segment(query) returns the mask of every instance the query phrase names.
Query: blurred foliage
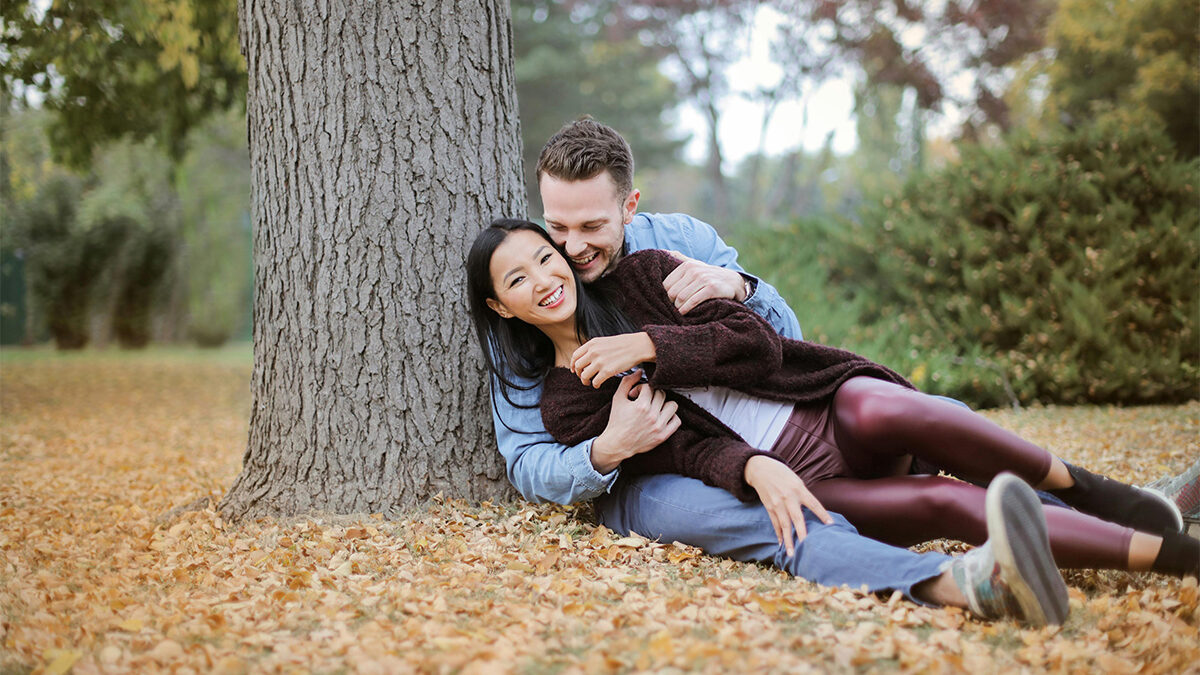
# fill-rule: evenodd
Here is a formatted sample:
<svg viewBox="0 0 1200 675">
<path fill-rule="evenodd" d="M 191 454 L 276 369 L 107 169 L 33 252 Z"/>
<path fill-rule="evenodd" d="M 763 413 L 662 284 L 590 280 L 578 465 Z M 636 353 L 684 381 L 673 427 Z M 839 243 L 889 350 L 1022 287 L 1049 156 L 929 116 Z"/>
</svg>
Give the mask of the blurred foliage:
<svg viewBox="0 0 1200 675">
<path fill-rule="evenodd" d="M 80 178 L 65 172 L 55 172 L 39 186 L 33 198 L 18 205 L 19 210 L 15 215 L 15 235 L 29 254 L 27 270 L 31 292 L 41 308 L 54 341 L 59 349 L 80 349 L 89 341 L 88 321 L 95 289 L 107 265 L 116 252 L 118 240 L 116 233 L 125 223 L 117 221 L 101 221 L 85 227 L 80 221 L 77 210 L 83 188 Z"/>
<path fill-rule="evenodd" d="M 107 269 L 103 292 L 110 302 L 108 313 L 112 330 L 120 345 L 127 348 L 144 347 L 151 339 L 151 319 L 163 293 L 162 286 L 177 248 L 175 242 L 179 235 L 178 199 L 171 181 L 172 166 L 169 159 L 149 142 L 120 141 L 106 146 L 95 154 L 87 188 L 80 198 L 79 217 L 84 228 L 106 232 L 116 248 L 114 257 Z"/>
<path fill-rule="evenodd" d="M 962 355 L 943 349 L 917 349 L 912 346 L 911 329 L 896 324 L 864 323 L 869 300 L 858 279 L 831 279 L 832 271 L 845 251 L 844 229 L 851 226 L 843 217 L 804 217 L 786 226 L 736 226 L 727 239 L 740 251 L 739 262 L 745 268 L 760 274 L 776 288 L 796 313 L 805 339 L 849 350 L 895 369 L 927 393 L 953 395 L 979 408 L 1013 403 L 1004 386 L 1006 376 L 983 357 L 983 349 L 974 345 Z"/>
<path fill-rule="evenodd" d="M 4 119 L 3 164 L 7 169 L 3 231 L 5 249 L 22 251 L 29 279 L 33 317 L 25 339 L 36 338 L 44 324 L 61 348 L 78 348 L 93 338 L 113 335 L 123 347 L 142 347 L 154 337 L 192 335 L 199 343 L 216 346 L 247 329 L 250 302 L 249 171 L 243 117 L 237 109 L 214 117 L 191 134 L 192 148 L 177 165 L 152 142 L 113 141 L 96 150 L 88 172 L 75 172 L 55 163 L 43 128 L 54 116 L 47 111 L 10 108 Z"/>
<path fill-rule="evenodd" d="M 1200 209 L 1197 205 L 1198 161 L 1176 159 L 1169 140 L 1151 126 L 1104 122 L 1040 139 L 1020 134 L 999 148 L 965 147 L 961 165 L 911 178 L 899 193 L 864 211 L 863 222 L 842 230 L 842 244 L 833 247 L 832 280 L 858 309 L 865 336 L 889 334 L 917 359 L 945 353 L 978 367 L 1009 374 L 1015 395 L 1023 401 L 1145 403 L 1194 398 L 1200 367 L 1200 323 L 1196 274 L 1200 256 Z M 976 403 L 997 403 L 1004 397 L 995 384 L 973 374 L 970 380 L 943 383 L 945 392 Z"/>
<path fill-rule="evenodd" d="M 968 112 L 962 127 L 965 138 L 976 137 L 984 127 L 993 127 L 1006 132 L 1012 125 L 1003 96 L 1008 78 L 1005 71 L 1045 46 L 1045 26 L 1056 6 L 1051 0 L 977 0 L 970 2 L 921 3 L 908 0 L 774 0 L 782 12 L 800 22 L 811 22 L 825 27 L 831 35 L 830 41 L 849 59 L 861 67 L 870 86 L 888 85 L 911 89 L 921 110 L 932 110 L 948 102 Z M 951 81 L 969 78 L 970 92 L 963 94 Z"/>
<path fill-rule="evenodd" d="M 212 112 L 224 110 L 245 98 L 245 64 L 238 50 L 236 0 L 55 0 L 48 5 L 31 0 L 7 0 L 0 4 L 0 46 L 7 56 L 0 60 L 0 88 L 22 95 L 27 87 L 39 91 L 46 109 L 56 112 L 48 130 L 57 158 L 76 168 L 86 168 L 94 150 L 105 142 L 119 138 L 156 139 L 175 160 L 183 157 L 188 132 Z"/>
<path fill-rule="evenodd" d="M 177 183 L 181 201 L 183 230 L 181 283 L 187 287 L 187 334 L 200 346 L 215 347 L 234 337 L 249 338 L 252 300 L 252 243 L 250 217 L 250 166 L 246 136 L 245 118 L 238 109 L 211 117 L 196 133 L 192 148 L 179 166 Z"/>
<path fill-rule="evenodd" d="M 1049 65 L 1052 91 L 1050 112 L 1059 112 L 1071 123 L 1080 123 L 1099 115 L 1135 120 L 1150 117 L 1162 122 L 1178 153 L 1191 158 L 1200 155 L 1200 3 L 1190 0 L 1113 0 L 1102 4 L 1090 0 L 1063 0 L 1050 28 L 1050 40 L 1056 55 Z"/>
<path fill-rule="evenodd" d="M 540 219 L 542 210 L 535 179 L 536 162 L 544 144 L 562 125 L 587 113 L 620 131 L 634 148 L 638 168 L 662 166 L 673 161 L 683 141 L 673 137 L 666 117 L 677 104 L 672 83 L 658 71 L 658 56 L 632 35 L 612 35 L 606 23 L 611 3 L 564 0 L 516 0 L 511 4 L 515 60 L 529 215 Z"/>
</svg>

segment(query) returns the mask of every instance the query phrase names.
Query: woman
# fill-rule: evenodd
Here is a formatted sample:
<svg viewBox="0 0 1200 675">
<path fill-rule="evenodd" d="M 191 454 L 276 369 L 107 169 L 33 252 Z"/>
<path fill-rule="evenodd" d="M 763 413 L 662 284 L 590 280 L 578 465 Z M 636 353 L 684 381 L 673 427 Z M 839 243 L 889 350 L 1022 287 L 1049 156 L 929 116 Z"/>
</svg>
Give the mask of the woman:
<svg viewBox="0 0 1200 675">
<path fill-rule="evenodd" d="M 1200 575 L 1200 543 L 1182 534 L 1178 511 L 1159 496 L 1083 471 L 960 406 L 916 392 L 900 375 L 849 352 L 779 337 L 763 320 L 737 302 L 712 300 L 681 316 L 661 285 L 678 261 L 661 250 L 628 255 L 613 272 L 585 290 L 546 232 L 528 221 L 498 220 L 478 236 L 467 259 L 471 308 L 487 362 L 500 381 L 507 383 L 497 357 L 519 376 L 545 379 L 541 408 L 547 431 L 568 446 L 599 435 L 606 427 L 613 395 L 634 395 L 640 373 L 624 373 L 644 366 L 648 384 L 638 397 L 669 397 L 661 423 L 679 428 L 657 449 L 625 460 L 622 470 L 635 473 L 680 473 L 726 489 L 745 500 L 762 499 L 782 541 L 791 551 L 791 529 L 802 522 L 801 503 L 822 514 L 821 505 L 841 513 L 865 534 L 899 546 L 944 536 L 978 544 L 986 538 L 984 489 L 945 477 L 909 475 L 915 458 L 922 467 L 936 467 L 966 479 L 985 480 L 1009 470 L 1079 510 L 1047 508 L 1051 547 L 1059 566 L 1109 568 Z"/>
</svg>

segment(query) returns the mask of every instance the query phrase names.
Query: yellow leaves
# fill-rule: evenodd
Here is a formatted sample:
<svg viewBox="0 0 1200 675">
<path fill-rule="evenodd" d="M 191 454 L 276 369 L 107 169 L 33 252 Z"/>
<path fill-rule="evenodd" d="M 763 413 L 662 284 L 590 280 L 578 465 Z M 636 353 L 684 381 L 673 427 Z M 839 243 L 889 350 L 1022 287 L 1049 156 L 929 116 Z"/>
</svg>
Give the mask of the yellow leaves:
<svg viewBox="0 0 1200 675">
<path fill-rule="evenodd" d="M 43 656 L 47 662 L 42 670 L 48 675 L 62 675 L 68 672 L 72 667 L 81 657 L 82 653 L 76 650 L 62 649 L 50 649 L 45 652 Z"/>
<path fill-rule="evenodd" d="M 661 542 L 592 525 L 573 509 L 546 505 L 468 504 L 445 498 L 427 511 L 392 521 L 378 516 L 328 517 L 227 527 L 210 505 L 158 524 L 159 515 L 206 494 L 218 500 L 237 473 L 246 431 L 244 382 L 221 371 L 179 369 L 166 376 L 150 371 L 29 369 L 4 363 L 0 379 L 0 512 L 0 670 L 48 669 L 61 657 L 74 672 L 408 672 L 615 671 L 790 672 L 866 669 L 936 672 L 1035 670 L 1114 673 L 1136 663 L 1149 673 L 1185 672 L 1197 660 L 1198 590 L 1196 582 L 1107 572 L 1073 584 L 1070 632 L 1025 631 L 1010 622 L 984 623 L 967 618 L 963 611 L 921 607 L 894 593 L 887 597 L 816 586 L 765 567 L 719 560 L 683 544 Z M 1123 410 L 1029 410 L 1004 425 L 1031 431 L 1086 464 L 1123 476 L 1176 466 L 1195 455 L 1200 404 L 1175 408 Z M 1154 449 L 1153 463 L 1131 455 L 1130 448 Z M 966 547 L 942 542 L 937 550 L 960 552 Z"/>
<path fill-rule="evenodd" d="M 118 624 L 118 627 L 122 630 L 130 632 L 139 632 L 145 625 L 144 621 L 137 619 L 128 619 Z"/>
</svg>

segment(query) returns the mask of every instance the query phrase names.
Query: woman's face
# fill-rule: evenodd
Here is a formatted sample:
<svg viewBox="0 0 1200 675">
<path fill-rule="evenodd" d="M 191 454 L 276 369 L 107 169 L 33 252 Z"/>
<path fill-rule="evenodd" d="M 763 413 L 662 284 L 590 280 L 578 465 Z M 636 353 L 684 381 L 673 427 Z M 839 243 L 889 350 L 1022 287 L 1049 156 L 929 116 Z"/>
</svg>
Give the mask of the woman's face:
<svg viewBox="0 0 1200 675">
<path fill-rule="evenodd" d="M 490 271 L 495 297 L 487 300 L 488 306 L 505 318 L 514 317 L 536 326 L 573 322 L 577 299 L 574 278 L 569 264 L 546 239 L 531 231 L 517 230 L 509 234 L 493 253 L 490 263 Z"/>
</svg>

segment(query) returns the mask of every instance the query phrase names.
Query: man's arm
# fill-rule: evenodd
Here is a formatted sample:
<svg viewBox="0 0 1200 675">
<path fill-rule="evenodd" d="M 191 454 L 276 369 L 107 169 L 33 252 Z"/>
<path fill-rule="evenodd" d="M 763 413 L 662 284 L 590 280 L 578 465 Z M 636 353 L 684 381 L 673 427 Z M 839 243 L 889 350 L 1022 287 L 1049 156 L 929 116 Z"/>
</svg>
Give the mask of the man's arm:
<svg viewBox="0 0 1200 675">
<path fill-rule="evenodd" d="M 779 334 L 794 339 L 803 339 L 800 325 L 795 314 L 772 285 L 745 272 L 737 261 L 738 252 L 723 241 L 712 226 L 684 214 L 637 214 L 649 221 L 649 226 L 631 231 L 628 240 L 632 251 L 647 248 L 658 248 L 678 251 L 698 261 L 738 272 L 751 283 L 752 293 L 743 303 L 768 321 Z"/>
<path fill-rule="evenodd" d="M 545 429 L 538 406 L 542 390 L 540 382 L 530 390 L 509 390 L 509 395 L 520 407 L 509 402 L 501 393 L 502 384 L 492 378 L 493 417 L 498 447 L 505 460 L 508 479 L 523 497 L 534 502 L 552 502 L 568 504 L 593 498 L 609 491 L 620 469 L 603 474 L 595 470 L 591 460 L 593 438 L 570 447 L 556 442 Z M 519 382 L 525 386 L 531 382 Z"/>
<path fill-rule="evenodd" d="M 614 394 L 602 394 L 603 401 L 586 404 L 585 411 L 596 417 L 594 426 L 599 432 L 595 438 L 555 434 L 573 445 L 560 444 L 545 428 L 540 404 L 545 382 L 529 389 L 510 392 L 511 403 L 495 390 L 493 415 L 498 447 L 505 458 L 508 478 L 523 496 L 532 501 L 551 501 L 564 504 L 590 499 L 610 490 L 618 474 L 620 463 L 631 456 L 644 453 L 658 446 L 678 429 L 677 404 L 649 387 L 634 391 L 640 372 L 624 377 Z M 552 372 L 550 376 L 564 377 L 568 381 L 578 383 L 574 375 L 564 371 Z M 561 405 L 571 403 L 568 399 L 560 400 L 556 397 L 553 401 Z M 493 378 L 493 387 L 503 386 Z"/>
</svg>

